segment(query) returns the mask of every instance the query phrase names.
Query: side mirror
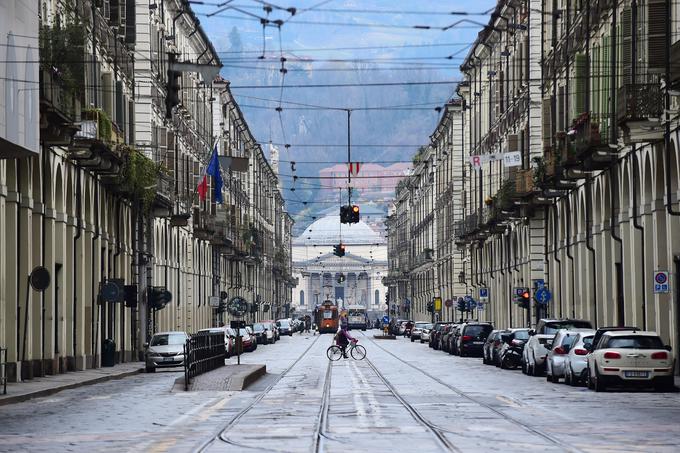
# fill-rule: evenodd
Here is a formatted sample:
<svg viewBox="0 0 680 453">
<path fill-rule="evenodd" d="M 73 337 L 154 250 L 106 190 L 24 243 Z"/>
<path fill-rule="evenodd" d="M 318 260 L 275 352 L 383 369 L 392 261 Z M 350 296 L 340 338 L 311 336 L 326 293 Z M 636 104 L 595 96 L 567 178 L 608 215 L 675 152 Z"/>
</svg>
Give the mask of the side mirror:
<svg viewBox="0 0 680 453">
<path fill-rule="evenodd" d="M 143 346 L 144 348 L 148 348 L 149 347 L 149 343 L 144 343 Z"/>
<path fill-rule="evenodd" d="M 664 348 L 665 350 L 670 352 L 671 350 L 672 352 L 672 347 L 669 345 L 665 345 Z"/>
</svg>

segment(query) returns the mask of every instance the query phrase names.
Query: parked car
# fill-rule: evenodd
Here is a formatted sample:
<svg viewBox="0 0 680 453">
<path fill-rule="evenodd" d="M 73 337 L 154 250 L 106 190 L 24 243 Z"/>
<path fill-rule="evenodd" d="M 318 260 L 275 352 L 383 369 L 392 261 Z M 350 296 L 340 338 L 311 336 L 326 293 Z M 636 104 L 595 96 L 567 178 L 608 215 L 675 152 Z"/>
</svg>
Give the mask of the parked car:
<svg viewBox="0 0 680 453">
<path fill-rule="evenodd" d="M 274 320 L 263 320 L 262 323 L 269 324 L 271 325 L 274 333 L 275 341 L 278 341 L 280 338 L 280 334 L 279 329 Z"/>
<path fill-rule="evenodd" d="M 230 338 L 226 328 L 224 327 L 219 327 L 215 328 L 200 329 L 198 333 L 204 332 L 213 333 L 220 333 L 224 335 L 225 351 L 225 358 L 229 358 L 231 355 L 231 349 L 232 349 L 231 345 L 232 341 Z"/>
<path fill-rule="evenodd" d="M 560 378 L 564 377 L 565 373 L 565 365 L 567 356 L 579 331 L 575 330 L 560 329 L 555 335 L 552 340 L 549 348 L 546 360 L 546 378 L 548 382 L 559 383 Z M 588 332 L 594 332 L 591 330 L 585 330 Z"/>
<path fill-rule="evenodd" d="M 582 331 L 577 334 L 565 359 L 565 371 L 564 378 L 565 384 L 576 386 L 585 382 L 587 370 L 587 357 L 588 351 L 591 347 L 595 331 Z"/>
<path fill-rule="evenodd" d="M 407 328 L 410 332 L 410 328 L 413 324 L 413 321 L 407 320 L 403 320 L 399 325 L 398 331 L 398 335 L 406 336 Z"/>
<path fill-rule="evenodd" d="M 587 356 L 589 373 L 588 380 L 589 388 L 599 392 L 605 391 L 608 386 L 621 385 L 641 387 L 652 386 L 657 390 L 670 390 L 674 388 L 674 380 L 673 371 L 674 359 L 670 346 L 666 346 L 656 332 L 646 331 L 610 331 L 603 334 L 595 350 Z"/>
<path fill-rule="evenodd" d="M 276 324 L 279 329 L 280 335 L 285 335 L 292 336 L 293 333 L 291 324 L 289 320 L 287 319 L 280 319 L 276 321 Z"/>
<path fill-rule="evenodd" d="M 501 333 L 501 342 L 497 353 L 498 359 L 497 366 L 501 368 L 507 353 L 515 353 L 519 352 L 523 354 L 523 350 L 529 338 L 529 328 L 513 328 Z M 520 365 L 522 365 L 522 357 L 520 357 Z"/>
<path fill-rule="evenodd" d="M 184 351 L 184 346 L 189 336 L 186 332 L 176 331 L 169 331 L 154 334 L 149 343 L 144 344 L 145 350 L 145 368 L 148 373 L 155 372 L 156 368 L 179 367 L 184 365 L 185 356 Z"/>
<path fill-rule="evenodd" d="M 557 331 L 561 329 L 592 329 L 591 323 L 585 320 L 565 319 L 541 319 L 534 330 L 529 331 L 530 338 L 524 347 L 522 365 L 522 370 L 527 374 L 534 376 L 539 376 L 545 371 L 545 361 L 547 356 L 548 350 L 546 346 L 551 343 L 552 339 Z"/>
<path fill-rule="evenodd" d="M 238 335 L 240 335 L 242 344 L 242 350 L 246 352 L 251 352 L 256 350 L 257 346 L 256 338 L 251 334 L 250 330 L 247 326 L 246 328 L 242 328 L 238 329 Z"/>
<path fill-rule="evenodd" d="M 277 340 L 276 331 L 276 327 L 274 323 L 265 321 L 260 323 L 264 326 L 266 333 L 267 343 L 271 343 L 272 344 L 276 342 Z"/>
<path fill-rule="evenodd" d="M 455 353 L 461 357 L 472 356 L 478 357 L 482 356 L 482 352 L 484 344 L 487 338 L 493 329 L 492 323 L 477 322 L 471 322 L 460 325 L 454 340 L 454 345 Z"/>
<path fill-rule="evenodd" d="M 450 324 L 445 326 L 441 333 L 440 338 L 439 345 L 439 349 L 445 352 L 450 352 L 450 338 L 453 334 L 454 329 L 458 326 L 455 324 Z"/>
<path fill-rule="evenodd" d="M 417 339 L 420 340 L 421 338 L 423 328 L 430 324 L 427 322 L 415 322 L 413 327 L 411 330 L 410 336 L 411 342 L 413 342 Z"/>
<path fill-rule="evenodd" d="M 420 342 L 421 344 L 425 342 L 429 342 L 430 338 L 430 335 L 432 331 L 433 325 L 432 323 L 428 323 L 421 329 Z"/>
<path fill-rule="evenodd" d="M 501 337 L 501 333 L 508 332 L 504 330 L 493 330 L 489 335 L 484 343 L 482 353 L 483 363 L 489 365 L 498 363 L 498 354 L 502 342 Z"/>
<path fill-rule="evenodd" d="M 457 353 L 456 347 L 457 343 L 456 338 L 459 334 L 460 324 L 453 324 L 453 327 L 450 329 L 446 338 L 446 352 L 453 355 Z"/>
<path fill-rule="evenodd" d="M 269 331 L 263 323 L 255 323 L 252 327 L 257 340 L 257 344 L 264 344 L 262 345 L 270 344 L 274 342 L 273 337 L 273 332 Z"/>
<path fill-rule="evenodd" d="M 436 350 L 440 349 L 440 344 L 441 336 L 446 327 L 452 323 L 442 322 L 437 322 L 434 326 L 430 334 L 430 347 Z"/>
</svg>

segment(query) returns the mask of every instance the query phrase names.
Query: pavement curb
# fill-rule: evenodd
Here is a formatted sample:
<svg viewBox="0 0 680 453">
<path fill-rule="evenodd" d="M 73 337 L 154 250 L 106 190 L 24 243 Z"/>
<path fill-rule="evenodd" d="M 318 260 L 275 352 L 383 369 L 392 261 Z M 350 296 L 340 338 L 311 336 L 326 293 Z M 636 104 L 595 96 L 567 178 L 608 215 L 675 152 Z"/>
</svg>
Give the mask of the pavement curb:
<svg viewBox="0 0 680 453">
<path fill-rule="evenodd" d="M 145 370 L 142 368 L 114 375 L 109 375 L 103 376 L 89 380 L 80 382 L 62 385 L 47 389 L 40 390 L 30 393 L 12 396 L 6 396 L 0 399 L 0 406 L 8 405 L 26 401 L 32 399 L 51 395 L 66 390 L 104 382 L 116 379 L 120 379 L 141 373 Z"/>
<path fill-rule="evenodd" d="M 241 376 L 233 376 L 229 384 L 229 391 L 241 391 L 245 389 L 250 385 L 257 381 L 258 379 L 266 374 L 266 365 L 262 365 L 248 373 L 245 373 Z"/>
</svg>

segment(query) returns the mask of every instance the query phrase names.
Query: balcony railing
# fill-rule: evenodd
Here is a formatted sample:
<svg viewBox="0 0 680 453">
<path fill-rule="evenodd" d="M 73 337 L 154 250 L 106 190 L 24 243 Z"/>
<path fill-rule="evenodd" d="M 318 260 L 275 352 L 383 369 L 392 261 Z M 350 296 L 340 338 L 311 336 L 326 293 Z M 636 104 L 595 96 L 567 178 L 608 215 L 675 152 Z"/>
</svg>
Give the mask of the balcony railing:
<svg viewBox="0 0 680 453">
<path fill-rule="evenodd" d="M 534 174 L 533 170 L 529 169 L 521 169 L 516 173 L 515 180 L 515 191 L 518 196 L 524 197 L 530 195 L 534 192 L 535 187 L 533 178 Z"/>
<path fill-rule="evenodd" d="M 617 119 L 619 124 L 631 121 L 640 121 L 657 120 L 663 115 L 664 99 L 663 93 L 659 84 L 626 84 L 619 88 L 617 96 Z"/>
<path fill-rule="evenodd" d="M 40 100 L 63 116 L 64 120 L 74 122 L 80 115 L 80 99 L 74 92 L 70 91 L 57 75 L 47 70 L 41 70 L 39 83 L 40 91 Z"/>
<path fill-rule="evenodd" d="M 561 162 L 563 166 L 586 171 L 600 170 L 608 168 L 616 161 L 616 149 L 609 148 L 609 138 L 610 119 L 609 115 L 596 115 L 585 112 L 574 120 L 568 134 L 569 138 L 567 147 L 563 148 Z"/>
</svg>

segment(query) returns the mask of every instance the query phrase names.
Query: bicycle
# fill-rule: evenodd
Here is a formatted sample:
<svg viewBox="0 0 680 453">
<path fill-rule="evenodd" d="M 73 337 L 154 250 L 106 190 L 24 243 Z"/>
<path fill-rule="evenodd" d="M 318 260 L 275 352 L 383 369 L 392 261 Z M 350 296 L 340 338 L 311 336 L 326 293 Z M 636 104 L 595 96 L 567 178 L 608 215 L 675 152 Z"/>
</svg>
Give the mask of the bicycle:
<svg viewBox="0 0 680 453">
<path fill-rule="evenodd" d="M 350 356 L 355 360 L 363 360 L 366 356 L 366 349 L 362 346 L 357 344 L 357 342 L 351 342 L 348 346 Z M 327 356 L 329 360 L 334 361 L 340 360 L 343 356 L 342 348 L 337 345 L 331 345 L 327 350 Z"/>
</svg>

